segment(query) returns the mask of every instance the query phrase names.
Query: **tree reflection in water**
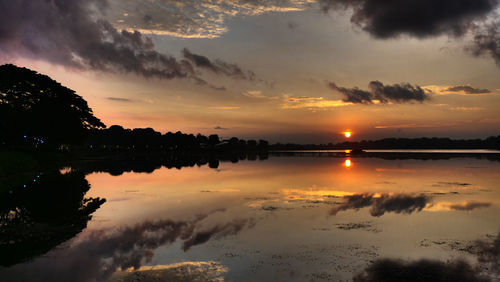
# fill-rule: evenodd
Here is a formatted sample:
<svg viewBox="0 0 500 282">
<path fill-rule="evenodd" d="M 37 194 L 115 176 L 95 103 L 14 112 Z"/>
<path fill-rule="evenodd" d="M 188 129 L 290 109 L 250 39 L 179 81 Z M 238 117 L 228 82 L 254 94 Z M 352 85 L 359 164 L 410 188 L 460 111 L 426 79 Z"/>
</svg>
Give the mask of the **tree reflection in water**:
<svg viewBox="0 0 500 282">
<path fill-rule="evenodd" d="M 63 174 L 57 171 L 48 173 L 36 175 L 27 183 L 12 190 L 8 194 L 0 196 L 0 265 L 8 266 L 20 263 L 45 253 L 65 241 L 70 239 L 83 230 L 91 218 L 91 214 L 97 210 L 106 200 L 99 198 L 86 198 L 85 194 L 91 188 L 83 173 L 75 172 Z"/>
</svg>

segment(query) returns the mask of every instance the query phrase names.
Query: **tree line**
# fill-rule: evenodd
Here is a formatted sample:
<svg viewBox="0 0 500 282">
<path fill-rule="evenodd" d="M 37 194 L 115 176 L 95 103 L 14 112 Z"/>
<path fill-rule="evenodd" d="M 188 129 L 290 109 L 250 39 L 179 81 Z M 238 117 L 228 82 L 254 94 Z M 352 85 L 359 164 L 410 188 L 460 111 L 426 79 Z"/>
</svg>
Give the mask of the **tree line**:
<svg viewBox="0 0 500 282">
<path fill-rule="evenodd" d="M 162 134 L 151 128 L 146 128 L 126 129 L 118 125 L 114 125 L 106 129 L 96 129 L 91 131 L 86 141 L 87 145 L 94 147 L 101 148 L 134 150 L 153 149 L 160 149 L 174 151 L 191 150 L 248 150 L 252 151 L 259 150 L 266 150 L 268 146 L 268 142 L 264 140 L 245 140 L 234 137 L 229 139 L 223 140 L 216 134 L 207 136 L 200 134 L 185 134 L 179 131 L 175 133 L 169 132 Z"/>
<path fill-rule="evenodd" d="M 492 136 L 485 139 L 464 139 L 456 140 L 448 138 L 388 138 L 377 140 L 365 140 L 357 142 L 345 142 L 334 144 L 309 144 L 305 145 L 289 143 L 285 144 L 278 143 L 270 146 L 270 149 L 275 150 L 337 150 L 370 149 L 374 150 L 379 149 L 500 149 L 500 135 L 498 136 Z"/>
<path fill-rule="evenodd" d="M 115 125 L 108 128 L 94 115 L 92 110 L 84 99 L 73 91 L 47 76 L 26 68 L 18 67 L 12 64 L 0 65 L 0 149 L 7 150 L 16 150 L 29 148 L 42 149 L 68 149 L 78 146 L 100 149 L 131 150 L 156 149 L 173 150 L 259 150 L 265 150 L 269 143 L 264 140 L 244 140 L 234 137 L 222 141 L 219 136 L 215 134 L 210 136 L 187 134 L 180 132 L 162 134 L 150 128 L 125 129 L 121 126 Z"/>
</svg>

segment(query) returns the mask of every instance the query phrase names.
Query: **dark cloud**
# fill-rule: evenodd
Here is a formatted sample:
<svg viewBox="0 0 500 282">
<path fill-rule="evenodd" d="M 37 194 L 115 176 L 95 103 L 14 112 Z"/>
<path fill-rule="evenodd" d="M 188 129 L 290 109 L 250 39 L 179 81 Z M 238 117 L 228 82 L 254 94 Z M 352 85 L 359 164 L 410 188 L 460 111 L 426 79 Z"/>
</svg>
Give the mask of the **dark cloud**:
<svg viewBox="0 0 500 282">
<path fill-rule="evenodd" d="M 238 65 L 224 62 L 220 60 L 211 61 L 211 60 L 204 56 L 193 53 L 185 47 L 182 51 L 183 57 L 197 67 L 208 70 L 216 74 L 220 75 L 224 75 L 235 78 L 242 79 L 255 80 L 255 74 L 249 70 L 246 74 Z"/>
<path fill-rule="evenodd" d="M 72 68 L 110 72 L 132 73 L 149 78 L 153 77 L 162 79 L 183 78 L 191 78 L 197 83 L 203 85 L 208 83 L 197 76 L 196 68 L 207 69 L 206 62 L 196 60 L 196 64 L 184 59 L 178 60 L 173 56 L 156 51 L 152 39 L 136 31 L 118 30 L 107 21 L 103 19 L 108 7 L 108 0 L 75 0 L 71 1 L 59 0 L 46 1 L 42 0 L 22 0 L 16 1 L 0 0 L 0 9 L 3 15 L 0 19 L 0 52 L 6 56 L 25 57 L 42 60 Z M 220 62 L 214 65 L 218 74 L 239 78 L 244 76 L 243 72 L 237 65 Z M 144 21 L 152 20 L 151 16 L 145 15 Z"/>
<path fill-rule="evenodd" d="M 395 0 L 382 1 L 374 0 L 318 0 L 324 13 L 330 10 L 352 10 L 351 22 L 358 26 L 376 38 L 383 39 L 394 38 L 403 35 L 420 38 L 432 37 L 442 35 L 447 35 L 459 38 L 471 32 L 473 40 L 467 49 L 477 56 L 487 55 L 492 57 L 500 67 L 500 20 L 491 21 L 491 18 L 498 18 L 495 11 L 499 4 L 500 0 L 409 0 L 405 1 Z"/>
<path fill-rule="evenodd" d="M 421 87 L 417 86 L 413 86 L 408 83 L 397 84 L 384 86 L 380 81 L 373 81 L 369 83 L 369 87 L 375 98 L 376 99 L 383 103 L 392 102 L 398 103 L 402 103 L 410 101 L 414 101 L 423 102 L 429 98 L 425 92 Z"/>
<path fill-rule="evenodd" d="M 132 100 L 130 99 L 118 97 L 107 97 L 106 99 L 111 101 L 124 102 L 132 102 Z"/>
<path fill-rule="evenodd" d="M 498 0 L 409 0 L 405 1 L 395 0 L 382 1 L 374 0 L 320 0 L 320 5 L 324 11 L 352 9 L 353 13 L 351 21 L 372 35 L 378 38 L 390 38 L 402 35 L 408 35 L 422 38 L 446 34 L 457 37 L 462 36 L 470 30 L 474 25 L 475 21 L 482 20 L 496 8 L 498 4 Z"/>
<path fill-rule="evenodd" d="M 360 89 L 356 87 L 352 88 L 338 87 L 335 83 L 331 82 L 330 81 L 329 86 L 329 87 L 334 90 L 341 93 L 347 97 L 343 100 L 346 102 L 349 102 L 357 104 L 369 104 L 373 103 L 372 98 L 373 100 L 372 93 Z"/>
<path fill-rule="evenodd" d="M 500 68 L 500 20 L 495 20 L 495 21 L 487 23 L 475 28 L 473 40 L 468 49 L 473 55 L 478 56 L 491 56 Z M 496 17 L 498 18 L 498 14 Z"/>
<path fill-rule="evenodd" d="M 450 87 L 446 89 L 446 91 L 455 92 L 463 92 L 467 94 L 484 94 L 491 93 L 491 91 L 487 89 L 483 89 L 473 88 L 472 86 L 468 85 L 458 85 L 456 86 Z"/>
<path fill-rule="evenodd" d="M 372 100 L 377 100 L 381 103 L 404 103 L 416 101 L 421 102 L 430 99 L 424 90 L 418 86 L 413 86 L 409 83 L 405 83 L 390 85 L 385 85 L 379 81 L 371 81 L 369 84 L 369 91 L 362 90 L 356 87 L 352 88 L 339 87 L 335 83 L 331 82 L 328 84 L 330 88 L 344 95 L 346 97 L 342 101 L 358 104 L 371 104 L 375 102 Z"/>
<path fill-rule="evenodd" d="M 359 209 L 371 206 L 373 202 L 373 198 L 374 194 L 355 194 L 357 195 L 347 196 L 343 197 L 348 201 L 344 203 L 337 207 L 334 207 L 330 212 L 331 215 L 336 215 L 339 211 L 343 211 L 351 209 L 354 209 L 359 210 Z"/>
<path fill-rule="evenodd" d="M 205 68 L 210 70 L 216 73 L 220 72 L 219 68 L 214 65 L 208 58 L 204 56 L 191 53 L 187 48 L 183 48 L 182 53 L 183 57 L 187 59 L 192 62 L 192 63 L 198 67 Z"/>
<path fill-rule="evenodd" d="M 437 182 L 437 184 L 432 185 L 435 186 L 461 186 L 463 187 L 469 186 L 473 185 L 469 183 L 457 182 Z"/>
<path fill-rule="evenodd" d="M 57 0 L 52 1 L 34 0 L 21 0 L 19 1 L 0 1 L 0 8 L 4 14 L 0 19 L 0 42 L 3 52 L 20 56 L 25 56 L 75 68 L 105 71 L 115 71 L 136 73 L 145 77 L 155 77 L 167 79 L 192 75 L 192 71 L 187 62 L 178 61 L 174 57 L 157 52 L 151 39 L 143 36 L 138 32 L 118 31 L 109 22 L 99 19 L 99 11 L 105 10 L 108 2 L 104 0 L 92 0 L 88 1 L 80 0 L 71 1 Z"/>
<path fill-rule="evenodd" d="M 158 247 L 171 244 L 178 240 L 182 241 L 183 250 L 188 251 L 191 247 L 205 243 L 212 238 L 232 235 L 236 234 L 246 227 L 254 226 L 254 221 L 247 219 L 238 219 L 225 223 L 213 225 L 203 221 L 212 213 L 200 215 L 189 221 L 160 220 L 153 222 L 148 221 L 136 225 L 115 230 L 106 230 L 94 231 L 79 240 L 73 246 L 57 250 L 49 255 L 50 259 L 39 259 L 27 264 L 15 266 L 8 269 L 0 269 L 0 275 L 8 281 L 17 281 L 21 280 L 30 281 L 96 281 L 104 280 L 117 270 L 130 268 L 139 269 L 143 263 L 151 261 Z"/>
<path fill-rule="evenodd" d="M 459 260 L 444 262 L 433 260 L 421 260 L 410 262 L 406 262 L 401 260 L 387 259 L 381 259 L 376 261 L 371 265 L 366 268 L 363 272 L 353 277 L 353 282 L 388 282 L 405 281 L 409 282 L 418 281 L 424 282 L 425 281 L 445 282 L 452 281 L 464 281 L 474 282 L 485 281 L 491 281 L 480 274 L 480 272 L 465 261 Z"/>
<path fill-rule="evenodd" d="M 226 128 L 219 126 L 215 126 L 214 129 L 217 130 L 227 130 L 230 128 Z"/>
<path fill-rule="evenodd" d="M 427 204 L 430 200 L 430 198 L 426 196 L 422 195 L 417 196 L 405 195 L 381 195 L 381 198 L 375 198 L 375 200 L 370 211 L 372 216 L 382 216 L 386 212 L 390 212 L 411 214 L 415 211 L 421 211 Z"/>
<path fill-rule="evenodd" d="M 401 213 L 410 214 L 416 211 L 421 211 L 430 201 L 430 197 L 423 195 L 418 195 L 416 196 L 401 194 L 392 195 L 386 194 L 379 195 L 366 193 L 368 194 L 357 194 L 349 196 L 345 196 L 346 202 L 330 210 L 330 215 L 336 215 L 338 212 L 352 209 L 357 210 L 367 207 L 371 207 L 370 212 L 372 216 L 378 217 L 383 215 L 387 212 Z"/>
<path fill-rule="evenodd" d="M 472 202 L 461 203 L 455 204 L 450 204 L 448 207 L 453 210 L 462 211 L 471 211 L 475 209 L 482 208 L 490 207 L 493 204 L 489 202 L 476 202 L 472 201 Z"/>
</svg>

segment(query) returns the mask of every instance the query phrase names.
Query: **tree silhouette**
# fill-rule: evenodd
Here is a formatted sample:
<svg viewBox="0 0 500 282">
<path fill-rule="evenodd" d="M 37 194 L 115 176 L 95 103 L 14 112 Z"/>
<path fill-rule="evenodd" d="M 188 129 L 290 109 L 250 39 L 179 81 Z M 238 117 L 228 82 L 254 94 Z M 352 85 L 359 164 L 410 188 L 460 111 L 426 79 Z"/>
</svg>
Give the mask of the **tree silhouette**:
<svg viewBox="0 0 500 282">
<path fill-rule="evenodd" d="M 0 128 L 2 132 L 0 142 L 7 144 L 19 144 L 23 142 L 39 144 L 67 144 L 80 143 L 88 130 L 106 127 L 101 121 L 94 116 L 86 101 L 72 90 L 46 76 L 25 68 L 18 67 L 10 64 L 0 66 Z"/>
</svg>

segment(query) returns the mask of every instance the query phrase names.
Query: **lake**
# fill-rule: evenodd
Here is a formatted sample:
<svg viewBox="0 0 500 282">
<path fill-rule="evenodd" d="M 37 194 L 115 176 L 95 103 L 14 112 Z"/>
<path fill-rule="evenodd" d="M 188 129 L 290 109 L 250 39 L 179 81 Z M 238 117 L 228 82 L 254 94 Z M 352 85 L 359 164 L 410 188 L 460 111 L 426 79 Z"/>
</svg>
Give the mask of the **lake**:
<svg viewBox="0 0 500 282">
<path fill-rule="evenodd" d="M 383 259 L 402 260 L 407 263 L 427 259 L 433 263 L 460 260 L 492 279 L 499 276 L 493 260 L 486 260 L 480 248 L 494 243 L 500 230 L 500 161 L 482 156 L 447 158 L 392 158 L 295 154 L 272 155 L 267 159 L 220 162 L 216 165 L 198 165 L 169 168 L 159 165 L 145 171 L 125 169 L 109 173 L 102 169 L 87 168 L 76 180 L 69 180 L 69 175 L 75 175 L 75 167 L 63 168 L 53 176 L 49 173 L 40 173 L 32 176 L 34 180 L 54 177 L 54 182 L 68 184 L 56 194 L 66 193 L 75 182 L 82 186 L 80 196 L 73 201 L 79 205 L 50 211 L 46 214 L 58 213 L 66 227 L 60 230 L 57 224 L 35 216 L 64 203 L 65 198 L 47 200 L 47 207 L 36 206 L 33 201 L 45 197 L 43 191 L 30 196 L 29 187 L 23 187 L 17 206 L 3 216 L 4 226 L 29 218 L 26 231 L 38 235 L 31 238 L 21 232 L 13 237 L 24 237 L 18 243 L 15 238 L 11 239 L 10 255 L 4 252 L 0 272 L 1 281 L 85 281 L 102 280 L 125 281 L 133 272 L 124 272 L 119 269 L 137 269 L 144 272 L 158 270 L 174 281 L 340 281 L 350 280 L 371 265 Z M 30 244 L 38 241 L 36 252 Z M 103 197 L 107 202 L 91 201 Z M 85 188 L 85 179 L 91 187 Z"/>
</svg>

